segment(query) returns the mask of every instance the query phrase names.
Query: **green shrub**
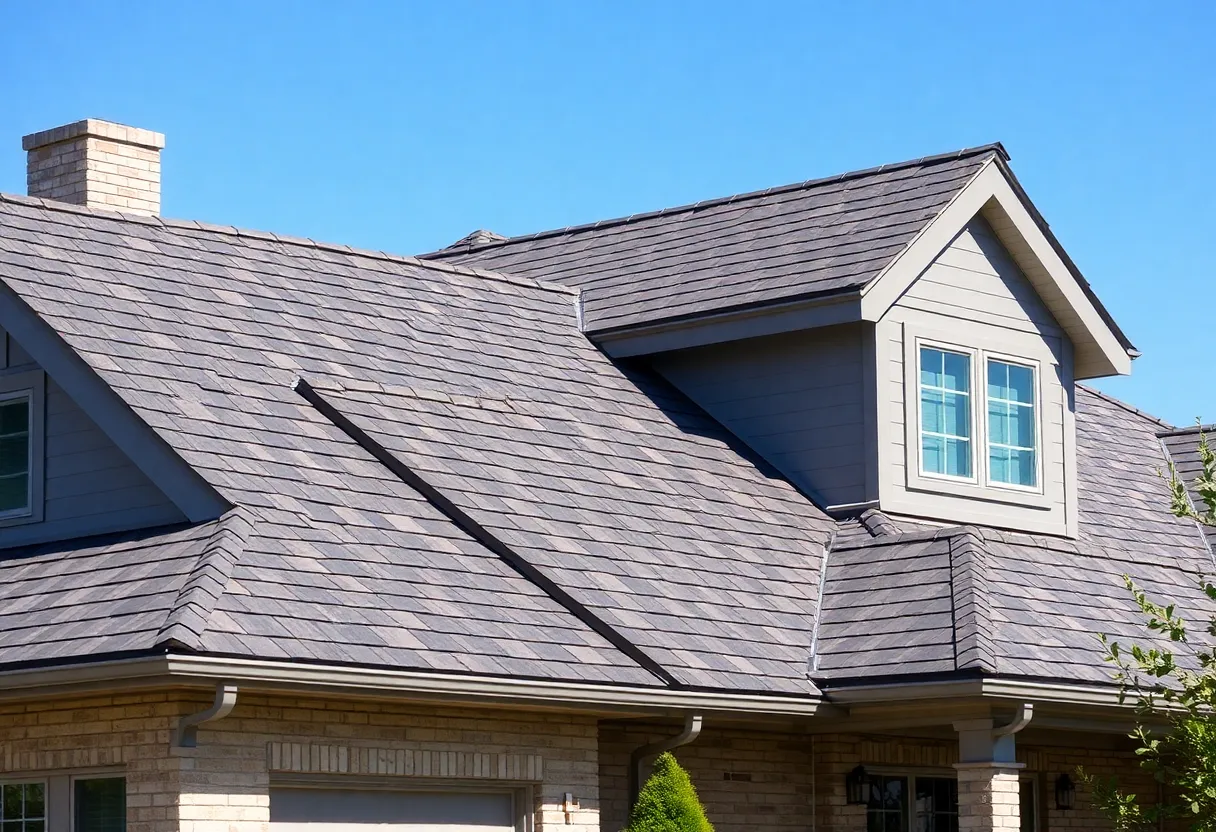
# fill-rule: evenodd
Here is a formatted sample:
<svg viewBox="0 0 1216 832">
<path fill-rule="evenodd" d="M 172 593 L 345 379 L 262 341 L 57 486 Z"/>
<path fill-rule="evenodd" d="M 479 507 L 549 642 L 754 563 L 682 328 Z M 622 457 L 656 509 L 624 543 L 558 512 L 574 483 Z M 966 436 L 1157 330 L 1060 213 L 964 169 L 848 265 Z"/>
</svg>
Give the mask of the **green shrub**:
<svg viewBox="0 0 1216 832">
<path fill-rule="evenodd" d="M 640 792 L 638 799 L 631 812 L 628 824 L 624 832 L 713 832 L 713 826 L 707 819 L 694 787 L 687 773 L 670 752 L 661 754 L 656 760 L 651 775 Z"/>
</svg>

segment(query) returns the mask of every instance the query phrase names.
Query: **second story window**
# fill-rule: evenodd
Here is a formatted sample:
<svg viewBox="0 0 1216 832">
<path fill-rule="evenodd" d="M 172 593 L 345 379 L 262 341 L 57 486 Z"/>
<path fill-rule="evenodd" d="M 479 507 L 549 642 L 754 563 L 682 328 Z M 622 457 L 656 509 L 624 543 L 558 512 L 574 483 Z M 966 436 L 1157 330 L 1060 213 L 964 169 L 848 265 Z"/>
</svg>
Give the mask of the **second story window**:
<svg viewBox="0 0 1216 832">
<path fill-rule="evenodd" d="M 990 482 L 1036 489 L 1038 483 L 1038 468 L 1036 435 L 1035 388 L 1034 368 L 990 358 L 987 361 L 987 402 L 988 476 Z"/>
<path fill-rule="evenodd" d="M 21 516 L 31 512 L 31 397 L 29 391 L 15 394 L 0 394 L 0 518 Z"/>
<path fill-rule="evenodd" d="M 919 376 L 921 469 L 924 474 L 969 479 L 973 478 L 972 448 L 971 358 L 968 354 L 922 346 L 919 351 Z"/>
</svg>

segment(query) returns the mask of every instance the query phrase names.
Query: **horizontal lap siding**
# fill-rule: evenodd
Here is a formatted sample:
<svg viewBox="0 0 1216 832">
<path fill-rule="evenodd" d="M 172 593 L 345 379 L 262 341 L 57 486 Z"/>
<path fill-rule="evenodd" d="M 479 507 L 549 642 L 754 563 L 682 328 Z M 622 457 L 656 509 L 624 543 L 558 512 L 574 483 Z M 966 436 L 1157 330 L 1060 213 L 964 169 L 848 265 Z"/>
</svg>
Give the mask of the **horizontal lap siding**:
<svg viewBox="0 0 1216 832">
<path fill-rule="evenodd" d="M 1063 530 L 1068 503 L 1064 462 L 1073 451 L 1067 385 L 1071 376 L 1071 350 L 1060 327 L 987 223 L 977 216 L 939 256 L 896 303 L 876 328 L 882 365 L 878 369 L 880 396 L 886 396 L 891 405 L 880 408 L 880 433 L 889 453 L 881 479 L 883 492 L 902 494 L 908 482 L 908 465 L 916 465 L 916 448 L 907 448 L 906 395 L 916 396 L 916 390 L 906 391 L 905 338 L 919 333 L 964 345 L 1006 352 L 1014 356 L 1053 356 L 1060 366 L 1059 374 L 1044 362 L 1041 382 L 1043 446 L 1045 483 L 1057 496 L 1047 511 L 945 496 L 937 497 L 942 519 L 964 522 L 984 522 L 1018 528 L 1023 520 L 1032 516 L 1040 524 L 1050 514 Z M 977 418 L 985 419 L 982 406 L 977 409 Z M 979 333 L 983 343 L 970 343 Z M 983 368 L 976 368 L 982 386 Z M 982 447 L 976 447 L 976 454 L 987 453 Z"/>
<path fill-rule="evenodd" d="M 43 522 L 0 529 L 0 545 L 8 546 L 182 522 L 186 519 L 176 507 L 101 430 L 88 415 L 53 379 L 48 377 L 46 387 L 45 488 L 45 513 Z M 22 348 L 10 339 L 9 356 L 11 366 L 36 366 Z"/>
<path fill-rule="evenodd" d="M 864 327 L 849 325 L 706 346 L 658 357 L 655 368 L 802 489 L 826 505 L 859 502 L 865 499 Z"/>
</svg>

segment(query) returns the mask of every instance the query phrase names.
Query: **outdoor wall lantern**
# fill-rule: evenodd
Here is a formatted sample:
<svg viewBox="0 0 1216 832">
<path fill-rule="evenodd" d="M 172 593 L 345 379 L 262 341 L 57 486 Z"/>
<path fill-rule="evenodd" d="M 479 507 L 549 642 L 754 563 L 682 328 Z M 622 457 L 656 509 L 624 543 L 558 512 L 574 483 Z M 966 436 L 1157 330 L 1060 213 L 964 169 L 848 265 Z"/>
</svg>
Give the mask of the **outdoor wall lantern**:
<svg viewBox="0 0 1216 832">
<path fill-rule="evenodd" d="M 1056 781 L 1055 786 L 1055 798 L 1057 809 L 1062 810 L 1071 810 L 1074 806 L 1076 787 L 1067 773 L 1062 773 Z"/>
<path fill-rule="evenodd" d="M 868 797 L 869 777 L 863 765 L 859 765 L 846 775 L 846 802 L 850 805 L 863 805 L 868 803 Z"/>
</svg>

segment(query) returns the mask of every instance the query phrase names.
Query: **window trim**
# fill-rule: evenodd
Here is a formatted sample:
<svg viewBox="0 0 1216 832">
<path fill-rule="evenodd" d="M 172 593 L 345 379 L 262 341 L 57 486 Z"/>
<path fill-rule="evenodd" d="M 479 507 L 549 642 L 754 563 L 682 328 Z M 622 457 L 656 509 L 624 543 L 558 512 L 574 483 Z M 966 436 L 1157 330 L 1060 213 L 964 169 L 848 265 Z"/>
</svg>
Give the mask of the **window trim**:
<svg viewBox="0 0 1216 832">
<path fill-rule="evenodd" d="M 984 350 L 982 353 L 984 365 L 984 406 L 983 413 L 984 427 L 984 482 L 987 487 L 1029 494 L 1043 494 L 1045 490 L 1043 460 L 1045 447 L 1043 429 L 1041 383 L 1041 363 L 1034 359 L 1016 356 L 992 350 Z M 1018 366 L 1030 369 L 1033 375 L 1033 399 L 1035 442 L 1035 486 L 1030 486 L 996 481 L 991 478 L 991 468 L 989 463 L 990 441 L 988 426 L 988 410 L 987 371 L 989 361 L 996 361 L 1007 365 Z"/>
<path fill-rule="evenodd" d="M 27 510 L 0 513 L 0 528 L 40 522 L 44 519 L 45 499 L 45 373 L 40 370 L 25 370 L 18 372 L 0 370 L 0 401 L 28 395 L 30 406 L 29 455 L 29 506 Z"/>
<path fill-rule="evenodd" d="M 1046 417 L 1043 406 L 1043 373 L 1050 361 L 1046 358 L 1000 348 L 992 338 L 975 337 L 970 344 L 961 344 L 957 335 L 945 335 L 928 328 L 904 324 L 903 330 L 903 454 L 904 486 L 908 491 L 960 497 L 980 502 L 996 503 L 1035 509 L 1052 509 L 1056 498 L 1048 487 L 1045 475 L 1051 466 L 1061 462 L 1050 449 L 1044 428 Z M 972 479 L 923 472 L 920 430 L 921 419 L 919 354 L 922 346 L 971 356 L 972 457 Z M 989 477 L 986 373 L 988 357 L 1032 368 L 1035 373 L 1035 412 L 1037 484 L 1035 488 L 992 482 Z M 981 394 L 975 389 L 982 370 L 984 374 Z"/>
<path fill-rule="evenodd" d="M 979 469 L 976 443 L 977 435 L 975 417 L 976 367 L 978 352 L 974 349 L 945 344 L 934 339 L 917 338 L 913 354 L 915 358 L 915 413 L 916 455 L 918 476 L 922 478 L 951 482 L 979 484 Z M 968 357 L 968 377 L 969 391 L 966 395 L 969 403 L 970 433 L 968 440 L 971 450 L 971 475 L 967 477 L 926 471 L 924 465 L 923 438 L 923 420 L 920 373 L 920 354 L 922 349 L 931 349 Z"/>
</svg>

